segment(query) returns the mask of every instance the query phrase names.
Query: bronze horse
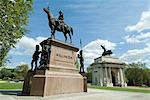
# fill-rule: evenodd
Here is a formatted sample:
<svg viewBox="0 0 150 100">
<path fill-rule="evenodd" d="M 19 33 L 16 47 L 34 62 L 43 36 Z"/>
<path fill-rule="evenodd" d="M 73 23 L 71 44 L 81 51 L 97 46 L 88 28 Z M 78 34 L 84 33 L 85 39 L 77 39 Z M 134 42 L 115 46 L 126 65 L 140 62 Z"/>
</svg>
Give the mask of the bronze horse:
<svg viewBox="0 0 150 100">
<path fill-rule="evenodd" d="M 65 43 L 67 40 L 67 34 L 68 34 L 70 38 L 70 42 L 72 43 L 72 40 L 71 35 L 73 35 L 73 28 L 72 27 L 67 25 L 68 24 L 65 24 L 62 26 L 64 30 L 63 31 L 61 27 L 58 27 L 58 23 L 57 25 L 58 21 L 57 19 L 56 21 L 56 19 L 48 8 L 43 8 L 43 9 L 47 14 L 49 22 L 49 26 L 51 30 L 51 38 L 55 38 L 55 32 L 56 30 L 63 33 L 65 38 Z"/>
</svg>

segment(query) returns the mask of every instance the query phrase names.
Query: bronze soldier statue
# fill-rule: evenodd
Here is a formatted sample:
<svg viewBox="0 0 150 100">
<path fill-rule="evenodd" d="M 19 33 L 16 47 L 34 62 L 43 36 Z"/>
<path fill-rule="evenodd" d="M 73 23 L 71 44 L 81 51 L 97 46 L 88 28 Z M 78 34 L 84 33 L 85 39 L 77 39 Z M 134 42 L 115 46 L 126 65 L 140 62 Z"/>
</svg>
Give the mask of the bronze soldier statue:
<svg viewBox="0 0 150 100">
<path fill-rule="evenodd" d="M 39 53 L 40 55 L 41 51 L 39 51 L 39 45 L 36 45 L 36 49 L 32 57 L 31 68 L 32 71 L 33 69 L 33 63 L 35 63 L 35 69 L 34 70 L 38 69 L 37 68 L 37 62 L 39 58 Z"/>
<path fill-rule="evenodd" d="M 83 50 L 80 50 L 79 55 L 78 53 L 78 57 L 80 61 L 80 72 L 83 72 L 84 74 L 84 61 L 83 54 Z"/>
</svg>

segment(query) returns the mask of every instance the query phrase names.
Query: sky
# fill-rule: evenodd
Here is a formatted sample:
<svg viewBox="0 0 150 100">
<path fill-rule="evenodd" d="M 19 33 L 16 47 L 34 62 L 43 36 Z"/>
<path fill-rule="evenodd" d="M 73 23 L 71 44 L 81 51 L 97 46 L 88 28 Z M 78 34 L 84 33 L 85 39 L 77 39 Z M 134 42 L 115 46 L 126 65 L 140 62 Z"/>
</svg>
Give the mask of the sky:
<svg viewBox="0 0 150 100">
<path fill-rule="evenodd" d="M 73 40 L 73 45 L 80 48 L 80 38 L 82 41 L 82 47 L 84 51 L 85 67 L 89 66 L 94 60 L 94 58 L 100 57 L 103 51 L 100 45 L 106 46 L 104 47 L 109 50 L 109 49 L 113 51 L 113 56 L 117 57 L 123 61 L 127 63 L 140 62 L 146 63 L 147 67 L 150 67 L 150 9 L 150 0 L 34 0 L 33 8 L 33 12 L 29 16 L 29 23 L 26 29 L 30 30 L 26 35 L 22 37 L 20 41 L 16 44 L 16 48 L 10 50 L 8 56 L 11 62 L 6 65 L 9 67 L 14 67 L 20 64 L 29 64 L 30 65 L 33 53 L 35 49 L 35 45 L 40 43 L 43 40 L 51 36 L 50 29 L 48 25 L 48 21 L 46 13 L 43 10 L 43 8 L 48 6 L 55 17 L 58 18 L 59 10 L 63 10 L 64 14 L 65 23 L 73 27 L 74 31 Z M 64 37 L 62 33 L 56 31 L 56 38 L 60 40 L 64 40 Z"/>
</svg>

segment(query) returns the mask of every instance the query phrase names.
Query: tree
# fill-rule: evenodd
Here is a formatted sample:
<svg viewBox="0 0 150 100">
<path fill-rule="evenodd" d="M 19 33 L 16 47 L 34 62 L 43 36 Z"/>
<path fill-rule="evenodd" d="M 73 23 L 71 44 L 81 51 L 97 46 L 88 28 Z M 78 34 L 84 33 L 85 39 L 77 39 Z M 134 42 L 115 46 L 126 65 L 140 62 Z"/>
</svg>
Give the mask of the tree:
<svg viewBox="0 0 150 100">
<path fill-rule="evenodd" d="M 27 64 L 23 64 L 21 65 L 15 66 L 17 67 L 12 69 L 6 68 L 2 68 L 0 72 L 0 79 L 9 79 L 7 78 L 12 79 L 16 79 L 23 80 L 27 73 L 29 69 L 28 65 Z"/>
<path fill-rule="evenodd" d="M 17 76 L 15 77 L 22 79 L 24 79 L 29 69 L 28 65 L 27 64 L 24 64 L 16 66 L 16 67 Z"/>
<path fill-rule="evenodd" d="M 12 75 L 11 70 L 4 68 L 2 68 L 0 72 L 0 78 L 2 79 L 6 79 L 11 77 Z"/>
<path fill-rule="evenodd" d="M 19 40 L 27 31 L 26 26 L 28 22 L 28 16 L 30 12 L 32 9 L 33 0 L 0 0 L 0 67 L 4 64 L 6 60 L 7 54 L 12 47 L 15 47 L 15 45 Z"/>
<path fill-rule="evenodd" d="M 92 69 L 91 65 L 87 67 L 87 81 L 88 83 L 92 83 Z"/>
<path fill-rule="evenodd" d="M 141 85 L 140 86 L 144 84 L 147 84 L 150 80 L 150 75 L 149 77 L 150 73 L 150 69 L 146 68 L 144 63 L 137 62 L 139 63 L 133 63 L 128 65 L 128 67 L 125 72 L 127 80 L 128 80 L 128 85 L 135 85 L 133 86 L 137 85 Z"/>
</svg>

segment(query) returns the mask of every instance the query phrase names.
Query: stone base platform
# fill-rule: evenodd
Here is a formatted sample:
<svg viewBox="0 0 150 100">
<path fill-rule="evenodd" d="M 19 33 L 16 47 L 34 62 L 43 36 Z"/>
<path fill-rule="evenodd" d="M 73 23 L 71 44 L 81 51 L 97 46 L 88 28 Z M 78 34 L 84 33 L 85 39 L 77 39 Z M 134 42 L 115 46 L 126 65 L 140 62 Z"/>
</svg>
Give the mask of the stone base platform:
<svg viewBox="0 0 150 100">
<path fill-rule="evenodd" d="M 87 92 L 87 76 L 85 72 L 78 72 L 83 76 L 84 80 L 84 92 Z"/>
<path fill-rule="evenodd" d="M 76 73 L 68 73 L 56 72 L 44 70 L 37 70 L 36 75 L 34 75 L 32 82 L 30 95 L 35 96 L 44 96 L 60 94 L 68 93 L 72 93 L 83 92 L 84 90 L 83 86 L 84 86 L 83 78 L 80 74 Z"/>
<path fill-rule="evenodd" d="M 24 85 L 23 83 L 23 88 L 22 95 L 30 95 L 31 85 L 32 80 L 35 73 L 34 71 L 29 70 L 27 73 L 27 74 L 25 78 Z"/>
<path fill-rule="evenodd" d="M 86 77 L 81 75 L 76 67 L 77 57 L 77 53 L 79 49 L 75 47 L 71 44 L 65 43 L 61 41 L 50 38 L 48 38 L 40 43 L 40 44 L 42 48 L 40 63 L 40 65 L 35 72 L 33 76 L 29 82 L 27 83 L 30 83 L 29 86 L 26 85 L 25 89 L 29 87 L 31 87 L 27 90 L 30 90 L 30 95 L 35 96 L 46 96 L 59 94 L 74 93 L 83 92 L 87 89 L 86 84 Z"/>
</svg>

